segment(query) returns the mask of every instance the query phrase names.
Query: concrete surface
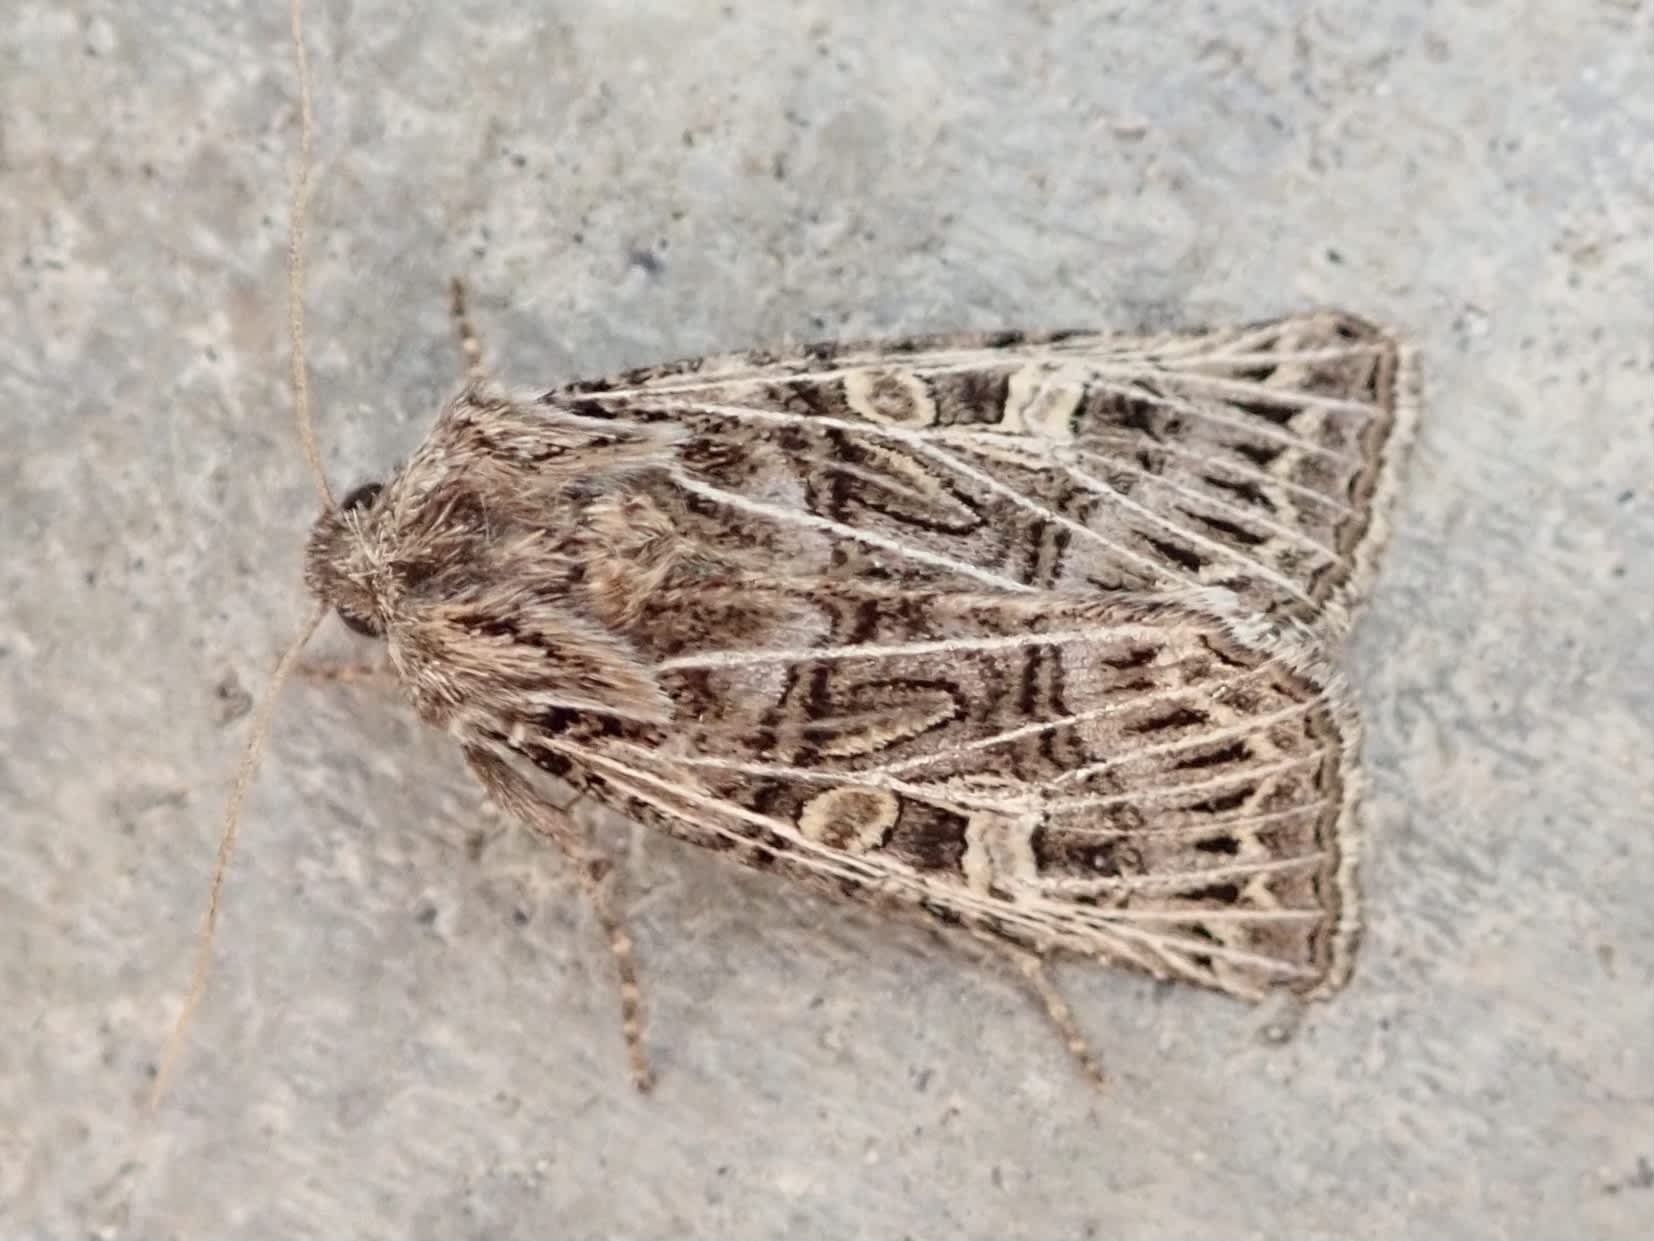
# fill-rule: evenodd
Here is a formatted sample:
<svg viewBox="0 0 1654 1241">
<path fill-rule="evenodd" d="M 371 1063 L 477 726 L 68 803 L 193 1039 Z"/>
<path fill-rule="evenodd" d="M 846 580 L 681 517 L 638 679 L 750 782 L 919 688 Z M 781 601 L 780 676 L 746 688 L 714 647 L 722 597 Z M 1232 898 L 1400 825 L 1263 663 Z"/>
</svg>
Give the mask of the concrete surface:
<svg viewBox="0 0 1654 1241">
<path fill-rule="evenodd" d="M 499 373 L 525 385 L 779 338 L 927 329 L 1249 318 L 1328 301 L 1400 324 L 1426 350 L 1430 401 L 1386 570 L 1351 657 L 1371 736 L 1370 930 L 1353 987 L 1271 1045 L 1265 1012 L 1077 964 L 1062 977 L 1118 1080 L 1093 1097 L 1021 990 L 912 932 L 806 898 L 655 837 L 628 846 L 660 1089 L 637 1099 L 624 1079 L 606 956 L 553 859 L 515 833 L 467 854 L 485 820 L 452 753 L 372 690 L 291 685 L 248 814 L 207 1001 L 170 1099 L 146 1126 L 141 1102 L 185 979 L 245 705 L 300 619 L 299 550 L 314 508 L 285 394 L 283 235 L 295 103 L 280 5 L 9 1 L 0 31 L 0 436 L 0 902 L 0 1236 L 309 1236 L 1648 1237 L 1654 1217 L 1654 670 L 1654 439 L 1654 14 L 1646 0 L 1077 3 L 843 0 L 312 5 L 319 139 L 310 297 L 315 390 L 335 481 L 367 478 L 417 441 L 457 372 L 441 292 L 450 272 L 468 274 Z M 352 650 L 330 626 L 321 655 Z"/>
</svg>

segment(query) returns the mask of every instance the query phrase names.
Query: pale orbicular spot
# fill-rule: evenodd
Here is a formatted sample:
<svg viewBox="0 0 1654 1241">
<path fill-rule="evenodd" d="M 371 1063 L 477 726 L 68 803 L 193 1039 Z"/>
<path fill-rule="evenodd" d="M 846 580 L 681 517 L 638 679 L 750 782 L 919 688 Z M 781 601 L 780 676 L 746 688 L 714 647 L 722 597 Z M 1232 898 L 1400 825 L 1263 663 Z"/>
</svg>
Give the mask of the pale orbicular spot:
<svg viewBox="0 0 1654 1241">
<path fill-rule="evenodd" d="M 803 808 L 798 825 L 806 838 L 831 848 L 854 853 L 862 853 L 879 847 L 899 816 L 900 805 L 898 795 L 888 790 L 854 786 L 831 788 L 813 797 Z"/>
<path fill-rule="evenodd" d="M 1049 441 L 1064 443 L 1072 442 L 1074 417 L 1085 391 L 1084 375 L 1074 368 L 1054 367 L 1048 364 L 1037 364 L 1020 368 L 1009 377 L 1000 430 L 1033 435 Z"/>
<path fill-rule="evenodd" d="M 938 416 L 936 405 L 923 380 L 911 372 L 867 368 L 853 371 L 843 378 L 843 390 L 845 399 L 851 411 L 874 422 L 906 427 L 933 426 Z"/>
</svg>

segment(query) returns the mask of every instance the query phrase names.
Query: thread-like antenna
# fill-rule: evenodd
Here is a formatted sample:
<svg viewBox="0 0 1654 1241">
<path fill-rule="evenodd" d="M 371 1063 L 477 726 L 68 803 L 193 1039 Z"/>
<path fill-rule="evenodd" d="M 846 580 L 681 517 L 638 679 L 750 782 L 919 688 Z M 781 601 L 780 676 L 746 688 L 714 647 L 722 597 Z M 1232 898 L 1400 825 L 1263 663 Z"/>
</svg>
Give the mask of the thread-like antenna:
<svg viewBox="0 0 1654 1241">
<path fill-rule="evenodd" d="M 159 1105 L 171 1069 L 181 1049 L 186 1031 L 203 995 L 210 962 L 212 944 L 220 914 L 223 883 L 235 845 L 243 803 L 250 788 L 267 735 L 281 687 L 290 674 L 302 650 L 328 612 L 325 604 L 317 603 L 298 636 L 283 654 L 256 710 L 249 738 L 244 747 L 224 817 L 224 825 L 211 882 L 208 906 L 200 936 L 189 993 L 164 1050 L 151 1095 L 151 1108 Z"/>
<path fill-rule="evenodd" d="M 305 224 L 313 146 L 313 118 L 310 74 L 303 34 L 303 0 L 290 0 L 290 29 L 300 107 L 300 133 L 297 165 L 293 184 L 290 211 L 288 277 L 288 306 L 290 341 L 290 374 L 295 417 L 302 447 L 326 509 L 337 509 L 337 504 L 327 480 L 311 416 L 305 346 L 304 301 L 305 269 Z"/>
</svg>

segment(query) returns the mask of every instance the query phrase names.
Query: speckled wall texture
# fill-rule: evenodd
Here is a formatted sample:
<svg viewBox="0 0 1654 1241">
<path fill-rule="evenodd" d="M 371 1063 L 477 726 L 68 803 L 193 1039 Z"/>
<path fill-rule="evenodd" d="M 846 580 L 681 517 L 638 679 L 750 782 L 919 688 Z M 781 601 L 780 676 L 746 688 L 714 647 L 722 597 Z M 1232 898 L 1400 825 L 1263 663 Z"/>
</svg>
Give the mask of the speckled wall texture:
<svg viewBox="0 0 1654 1241">
<path fill-rule="evenodd" d="M 869 914 L 820 902 L 661 838 L 617 827 L 650 997 L 658 1092 L 636 1098 L 624 1076 L 607 957 L 566 873 L 524 833 L 495 833 L 451 747 L 371 687 L 289 686 L 247 815 L 208 996 L 168 1102 L 146 1122 L 148 1077 L 185 986 L 223 799 L 255 692 L 300 619 L 299 554 L 314 506 L 285 391 L 284 229 L 296 106 L 282 5 L 10 1 L 0 42 L 0 1050 L 0 1232 L 7 1236 L 1225 1237 L 1647 1238 L 1654 1215 L 1654 571 L 1654 12 L 1647 0 L 1118 2 L 789 0 L 310 5 L 318 130 L 309 304 L 319 431 L 339 485 L 375 475 L 417 441 L 457 376 L 442 289 L 463 272 L 501 377 L 528 387 L 694 353 L 812 337 L 1008 326 L 1141 326 L 1265 316 L 1328 302 L 1398 325 L 1423 350 L 1428 399 L 1388 558 L 1350 654 L 1371 776 L 1366 940 L 1352 987 L 1271 1042 L 1268 1012 L 1080 963 L 1060 975 L 1116 1081 L 1091 1093 L 1018 985 Z M 355 649 L 330 626 L 320 657 Z"/>
</svg>

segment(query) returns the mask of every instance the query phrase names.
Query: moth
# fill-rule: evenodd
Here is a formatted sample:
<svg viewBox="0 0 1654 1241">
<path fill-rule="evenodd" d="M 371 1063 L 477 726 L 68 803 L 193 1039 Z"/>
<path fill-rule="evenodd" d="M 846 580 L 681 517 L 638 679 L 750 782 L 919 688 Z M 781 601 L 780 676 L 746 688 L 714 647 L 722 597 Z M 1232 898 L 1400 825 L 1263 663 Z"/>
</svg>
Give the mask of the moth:
<svg viewBox="0 0 1654 1241">
<path fill-rule="evenodd" d="M 1277 992 L 1324 996 L 1345 983 L 1357 937 L 1358 722 L 1332 657 L 1372 578 L 1416 404 L 1416 359 L 1389 331 L 1330 310 L 1235 327 L 1138 335 L 1082 331 L 936 336 L 698 358 L 517 396 L 486 378 L 455 287 L 471 376 L 405 464 L 324 509 L 308 537 L 305 581 L 320 606 L 383 643 L 392 674 L 421 719 L 453 736 L 488 796 L 565 852 L 611 942 L 633 1079 L 649 1084 L 633 946 L 612 898 L 612 863 L 538 783 L 544 771 L 625 816 L 750 867 L 918 919 L 967 945 L 1006 954 L 1033 986 L 1085 1069 L 1102 1074 L 1043 964 L 1054 954 L 1090 958 L 1255 999 Z"/>
<path fill-rule="evenodd" d="M 452 734 L 493 799 L 562 845 L 597 892 L 610 868 L 524 774 L 541 768 L 623 814 L 742 863 L 1008 945 L 1027 961 L 1060 950 L 1258 998 L 1276 988 L 1322 995 L 1346 979 L 1355 932 L 1355 713 L 1324 653 L 1368 578 L 1408 409 L 1408 357 L 1387 334 L 1351 316 L 1326 312 L 1234 329 L 1143 337 L 1079 333 L 936 337 L 696 359 L 518 398 L 482 379 L 464 387 L 405 465 L 317 519 L 306 556 L 309 589 L 353 628 L 383 639 L 396 678 L 423 720 Z M 623 978 L 635 1073 L 644 1081 L 629 940 L 604 907 Z"/>
</svg>

